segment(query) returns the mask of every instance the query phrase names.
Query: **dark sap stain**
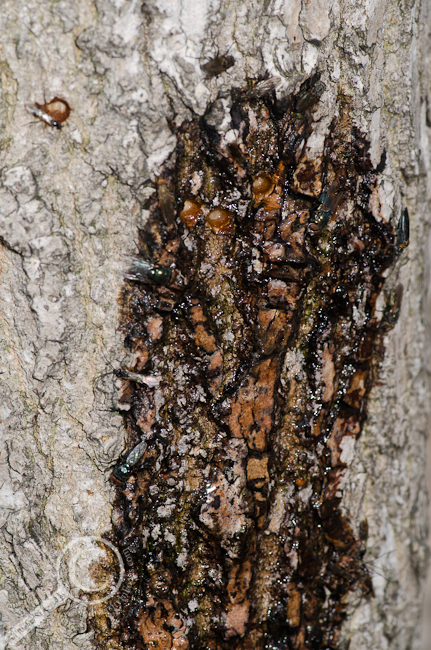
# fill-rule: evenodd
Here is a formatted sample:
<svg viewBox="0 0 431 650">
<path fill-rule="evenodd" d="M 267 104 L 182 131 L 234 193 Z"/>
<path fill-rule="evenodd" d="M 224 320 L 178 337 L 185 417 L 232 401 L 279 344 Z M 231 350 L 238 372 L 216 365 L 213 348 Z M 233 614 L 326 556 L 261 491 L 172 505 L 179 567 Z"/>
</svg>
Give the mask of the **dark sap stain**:
<svg viewBox="0 0 431 650">
<path fill-rule="evenodd" d="M 125 418 L 129 450 L 112 474 L 117 485 L 111 541 L 123 552 L 126 568 L 125 587 L 107 603 L 93 608 L 90 618 L 97 648 L 253 650 L 268 648 L 335 649 L 345 610 L 346 596 L 359 587 L 366 598 L 372 594 L 372 583 L 363 559 L 367 534 L 364 521 L 357 537 L 341 507 L 341 486 L 348 464 L 346 451 L 360 435 L 366 415 L 367 399 L 382 356 L 382 335 L 396 322 L 403 286 L 388 294 L 383 318 L 376 313 L 376 301 L 384 283 L 383 275 L 409 237 L 405 211 L 397 228 L 374 218 L 369 199 L 379 177 L 369 158 L 369 144 L 351 121 L 349 97 L 340 96 L 337 115 L 329 128 L 321 160 L 308 160 L 305 145 L 313 129 L 313 113 L 325 88 L 316 74 L 293 96 L 279 104 L 272 91 L 276 82 L 269 79 L 243 91 L 235 89 L 224 99 L 238 137 L 227 143 L 216 125 L 213 106 L 205 118 L 184 122 L 177 130 L 177 150 L 166 163 L 150 206 L 147 225 L 139 233 L 139 256 L 132 262 L 123 291 L 121 325 L 134 365 L 125 372 L 124 400 L 131 406 Z"/>
</svg>

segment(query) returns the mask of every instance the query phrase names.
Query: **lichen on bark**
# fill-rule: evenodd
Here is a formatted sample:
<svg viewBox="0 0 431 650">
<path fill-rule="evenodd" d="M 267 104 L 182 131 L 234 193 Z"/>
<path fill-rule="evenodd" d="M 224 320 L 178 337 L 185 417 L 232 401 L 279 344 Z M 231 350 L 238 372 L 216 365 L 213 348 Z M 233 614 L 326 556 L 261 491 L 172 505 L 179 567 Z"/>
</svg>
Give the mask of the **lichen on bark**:
<svg viewBox="0 0 431 650">
<path fill-rule="evenodd" d="M 166 280 L 157 284 L 146 273 L 126 282 L 123 292 L 121 326 L 133 360 L 129 371 L 162 377 L 155 388 L 126 378 L 122 400 L 131 406 L 126 416 L 129 451 L 143 439 L 148 443 L 144 457 L 117 490 L 112 541 L 122 550 L 128 569 L 125 590 L 91 615 L 98 648 L 240 648 L 336 648 L 349 592 L 359 587 L 366 599 L 373 590 L 365 563 L 366 521 L 357 537 L 340 505 L 344 476 L 366 416 L 367 397 L 377 375 L 384 333 L 395 323 L 399 300 L 392 296 L 383 315 L 376 312 L 376 301 L 382 289 L 385 271 L 397 258 L 395 226 L 382 218 L 376 198 L 377 182 L 385 157 L 376 170 L 371 163 L 366 139 L 352 120 L 350 98 L 339 88 L 336 114 L 326 133 L 322 157 L 309 158 L 306 145 L 313 131 L 313 114 L 323 88 L 313 95 L 316 76 L 299 93 L 278 100 L 259 83 L 220 94 L 201 119 L 192 119 L 175 128 L 177 149 L 165 164 L 150 202 L 148 223 L 139 233 L 140 256 Z M 329 213 L 320 221 L 324 205 Z"/>
</svg>

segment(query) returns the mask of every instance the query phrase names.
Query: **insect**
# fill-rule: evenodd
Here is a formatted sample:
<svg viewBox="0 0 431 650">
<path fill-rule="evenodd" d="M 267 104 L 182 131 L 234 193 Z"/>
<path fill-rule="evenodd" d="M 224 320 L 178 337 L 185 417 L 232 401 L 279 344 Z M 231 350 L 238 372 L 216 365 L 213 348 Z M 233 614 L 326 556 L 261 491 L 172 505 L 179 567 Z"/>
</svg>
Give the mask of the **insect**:
<svg viewBox="0 0 431 650">
<path fill-rule="evenodd" d="M 245 97 L 249 99 L 260 98 L 272 92 L 281 83 L 281 78 L 277 76 L 274 76 L 267 79 L 259 82 L 245 94 Z"/>
<path fill-rule="evenodd" d="M 386 292 L 386 303 L 381 322 L 382 328 L 386 331 L 390 330 L 396 323 L 400 312 L 403 294 L 403 286 L 400 282 L 393 290 Z"/>
<path fill-rule="evenodd" d="M 128 379 L 142 385 L 146 385 L 150 388 L 154 388 L 159 386 L 161 379 L 159 375 L 143 375 L 139 373 L 131 371 L 126 368 L 114 368 L 108 359 L 105 358 L 108 364 L 111 368 L 110 372 L 119 378 Z M 103 376 L 111 373 L 105 373 Z"/>
<path fill-rule="evenodd" d="M 136 383 L 143 384 L 151 388 L 158 386 L 160 382 L 160 377 L 156 375 L 143 375 L 124 369 L 120 369 L 115 372 L 118 377 L 129 379 L 136 382 Z"/>
<path fill-rule="evenodd" d="M 369 528 L 367 519 L 365 519 L 360 522 L 359 529 L 359 537 L 361 541 L 366 542 L 368 538 L 368 536 Z"/>
<path fill-rule="evenodd" d="M 405 208 L 402 213 L 398 223 L 397 232 L 397 243 L 399 248 L 402 249 L 406 248 L 409 244 L 409 232 L 410 228 L 409 225 L 409 214 L 407 208 Z"/>
<path fill-rule="evenodd" d="M 217 76 L 231 68 L 235 63 L 234 57 L 231 55 L 224 55 L 222 56 L 218 56 L 201 66 L 201 68 L 205 73 L 207 78 L 211 79 L 216 76 Z"/>
<path fill-rule="evenodd" d="M 61 130 L 61 124 L 53 118 L 36 104 L 32 105 L 26 105 L 26 110 L 32 115 L 45 123 L 50 126 Z"/>
<path fill-rule="evenodd" d="M 158 182 L 158 200 L 161 211 L 166 224 L 169 226 L 173 225 L 175 221 L 175 206 L 173 198 L 171 194 L 168 189 L 165 181 L 161 179 Z"/>
<path fill-rule="evenodd" d="M 157 284 L 158 285 L 167 285 L 171 279 L 172 275 L 172 269 L 168 267 L 158 267 L 145 259 L 132 258 L 130 262 L 131 265 L 125 274 L 125 277 L 130 280 L 140 282 Z"/>
<path fill-rule="evenodd" d="M 307 228 L 310 235 L 318 234 L 326 227 L 334 215 L 337 208 L 342 198 L 342 193 L 336 193 L 336 187 L 333 183 L 328 190 L 321 194 L 319 205 L 313 214 Z"/>
<path fill-rule="evenodd" d="M 326 88 L 325 84 L 319 80 L 322 73 L 318 72 L 303 83 L 300 88 L 296 101 L 295 108 L 297 112 L 301 113 L 313 107 L 319 100 Z"/>
<path fill-rule="evenodd" d="M 133 471 L 141 461 L 147 448 L 147 443 L 143 440 L 131 450 L 127 456 L 124 463 L 114 469 L 111 476 L 112 481 L 118 484 L 118 482 L 123 483 L 128 479 Z"/>
<path fill-rule="evenodd" d="M 63 99 L 56 97 L 49 102 L 42 104 L 35 103 L 31 105 L 27 105 L 26 109 L 30 114 L 54 128 L 61 129 L 63 124 L 69 117 L 71 110 L 69 104 Z"/>
</svg>

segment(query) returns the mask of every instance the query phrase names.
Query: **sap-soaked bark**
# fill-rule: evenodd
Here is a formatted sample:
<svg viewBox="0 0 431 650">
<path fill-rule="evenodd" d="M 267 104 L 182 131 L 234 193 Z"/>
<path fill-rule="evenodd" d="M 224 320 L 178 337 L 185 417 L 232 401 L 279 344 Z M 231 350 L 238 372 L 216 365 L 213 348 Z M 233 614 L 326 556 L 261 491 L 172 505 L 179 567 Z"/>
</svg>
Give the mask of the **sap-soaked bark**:
<svg viewBox="0 0 431 650">
<path fill-rule="evenodd" d="M 339 95 L 337 114 L 328 130 L 322 160 L 308 160 L 303 147 L 313 128 L 313 104 L 299 114 L 297 96 L 277 105 L 272 95 L 257 99 L 250 90 L 217 99 L 203 120 L 186 122 L 178 129 L 176 154 L 165 164 L 164 188 L 175 197 L 176 220 L 170 224 L 155 193 L 146 227 L 139 235 L 141 253 L 156 266 L 174 269 L 167 286 L 133 282 L 125 283 L 121 319 L 126 343 L 135 356 L 132 371 L 162 376 L 158 388 L 126 381 L 123 399 L 132 405 L 127 419 L 130 449 L 143 439 L 149 444 L 141 465 L 117 491 L 115 525 L 111 538 L 123 552 L 127 566 L 126 591 L 93 612 L 98 647 L 202 649 L 335 648 L 348 594 L 360 585 L 365 599 L 372 594 L 371 580 L 363 563 L 365 535 L 356 540 L 347 516 L 340 509 L 346 460 L 366 418 L 366 403 L 382 351 L 382 336 L 392 322 L 388 314 L 379 321 L 375 308 L 385 272 L 397 256 L 394 227 L 373 216 L 369 199 L 379 174 L 371 166 L 366 140 L 351 121 L 349 97 Z M 328 226 L 314 233 L 308 228 L 321 196 L 329 188 L 336 198 Z M 190 199 L 198 204 L 196 225 L 184 218 L 183 206 Z M 209 216 L 216 207 L 224 210 L 225 225 L 218 231 Z"/>
</svg>

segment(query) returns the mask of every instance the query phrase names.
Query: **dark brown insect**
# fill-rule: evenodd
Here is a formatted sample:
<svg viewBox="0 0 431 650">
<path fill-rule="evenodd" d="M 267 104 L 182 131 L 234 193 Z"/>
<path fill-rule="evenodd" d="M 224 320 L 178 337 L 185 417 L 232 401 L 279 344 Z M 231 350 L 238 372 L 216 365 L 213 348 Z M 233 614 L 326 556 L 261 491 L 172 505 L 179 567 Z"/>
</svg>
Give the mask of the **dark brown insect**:
<svg viewBox="0 0 431 650">
<path fill-rule="evenodd" d="M 201 66 L 201 68 L 205 73 L 207 78 L 210 79 L 221 74 L 231 68 L 235 63 L 234 57 L 231 55 L 225 55 L 221 56 L 218 56 Z"/>
<path fill-rule="evenodd" d="M 307 79 L 301 86 L 296 101 L 295 108 L 297 112 L 302 113 L 315 106 L 320 99 L 323 93 L 327 89 L 324 83 L 320 81 L 321 72 L 317 72 L 311 77 Z"/>
<path fill-rule="evenodd" d="M 245 94 L 246 98 L 251 99 L 264 97 L 274 91 L 281 82 L 281 78 L 277 76 L 274 76 L 267 79 L 259 82 Z"/>
<path fill-rule="evenodd" d="M 394 327 L 398 319 L 401 307 L 404 289 L 402 284 L 400 283 L 393 289 L 386 292 L 386 302 L 381 323 L 382 328 L 386 331 L 388 331 Z"/>
<path fill-rule="evenodd" d="M 51 117 L 56 123 L 60 125 L 64 123 L 68 118 L 70 114 L 71 109 L 67 101 L 59 97 L 55 97 L 48 102 L 43 104 L 39 104 L 35 102 L 35 106 Z"/>
<path fill-rule="evenodd" d="M 174 223 L 175 217 L 175 206 L 173 198 L 168 189 L 166 183 L 162 178 L 158 182 L 158 195 L 160 208 L 164 219 L 167 225 L 170 226 Z"/>
<path fill-rule="evenodd" d="M 409 244 L 409 234 L 410 230 L 409 223 L 409 214 L 407 208 L 405 208 L 402 213 L 400 219 L 398 223 L 397 235 L 397 239 L 398 247 L 402 249 L 406 248 Z"/>
</svg>

